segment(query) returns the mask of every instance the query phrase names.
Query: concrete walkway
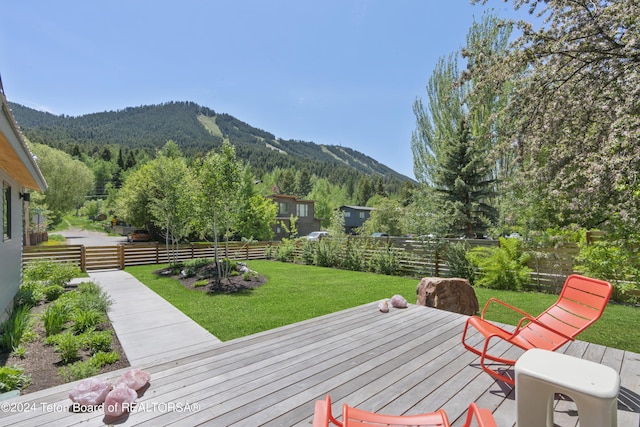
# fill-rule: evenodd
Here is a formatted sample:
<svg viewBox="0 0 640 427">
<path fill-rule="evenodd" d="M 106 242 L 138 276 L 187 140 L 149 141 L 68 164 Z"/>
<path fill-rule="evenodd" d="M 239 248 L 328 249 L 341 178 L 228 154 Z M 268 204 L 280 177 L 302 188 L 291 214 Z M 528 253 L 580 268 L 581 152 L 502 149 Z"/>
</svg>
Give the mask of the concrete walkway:
<svg viewBox="0 0 640 427">
<path fill-rule="evenodd" d="M 112 297 L 113 303 L 108 314 L 120 342 L 132 367 L 137 367 L 160 361 L 171 360 L 213 348 L 221 341 L 128 273 L 118 270 L 89 272 L 91 280 L 101 286 Z"/>
</svg>

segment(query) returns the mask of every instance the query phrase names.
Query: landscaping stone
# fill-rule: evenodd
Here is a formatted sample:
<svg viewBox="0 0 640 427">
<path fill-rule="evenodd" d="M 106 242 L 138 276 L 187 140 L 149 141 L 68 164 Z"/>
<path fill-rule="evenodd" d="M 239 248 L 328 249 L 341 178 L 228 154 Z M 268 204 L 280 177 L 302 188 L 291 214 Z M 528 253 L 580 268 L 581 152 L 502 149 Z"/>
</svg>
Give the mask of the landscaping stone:
<svg viewBox="0 0 640 427">
<path fill-rule="evenodd" d="M 125 383 L 120 383 L 111 390 L 106 397 L 104 404 L 104 412 L 106 416 L 114 417 L 118 417 L 123 414 L 123 413 L 132 409 L 134 403 L 137 397 L 137 392 L 130 388 Z"/>
<path fill-rule="evenodd" d="M 474 290 L 467 279 L 459 278 L 448 278 L 426 277 L 421 279 L 417 287 L 417 300 L 416 304 L 467 315 L 473 315 L 478 313 L 479 308 L 479 304 Z"/>
<path fill-rule="evenodd" d="M 150 374 L 142 370 L 138 369 L 129 369 L 116 381 L 115 385 L 124 384 L 130 388 L 137 391 L 144 387 L 148 383 L 150 379 Z"/>
<path fill-rule="evenodd" d="M 109 382 L 95 378 L 87 378 L 76 385 L 69 393 L 69 398 L 75 403 L 84 406 L 96 406 L 102 404 L 105 400 L 111 388 L 111 384 Z"/>
<path fill-rule="evenodd" d="M 402 296 L 400 295 L 394 295 L 391 299 L 391 303 L 392 307 L 397 308 L 407 308 L 408 304 L 407 300 Z"/>
</svg>

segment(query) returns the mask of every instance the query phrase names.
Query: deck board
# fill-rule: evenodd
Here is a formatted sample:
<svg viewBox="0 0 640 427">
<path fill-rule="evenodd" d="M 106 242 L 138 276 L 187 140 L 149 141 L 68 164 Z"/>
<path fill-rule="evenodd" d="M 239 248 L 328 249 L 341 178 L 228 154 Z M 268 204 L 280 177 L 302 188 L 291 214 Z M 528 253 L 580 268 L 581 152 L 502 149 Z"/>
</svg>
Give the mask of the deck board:
<svg viewBox="0 0 640 427">
<path fill-rule="evenodd" d="M 46 412 L 40 403 L 65 409 L 70 405 L 67 395 L 73 383 L 19 397 L 13 400 L 16 405 L 26 403 L 35 405 L 35 412 L 0 413 L 0 424 L 23 426 L 54 425 L 102 425 L 106 422 L 124 425 L 151 425 L 282 426 L 310 426 L 315 401 L 330 393 L 335 414 L 339 415 L 342 402 L 370 410 L 398 414 L 410 414 L 445 408 L 454 426 L 462 426 L 468 405 L 472 400 L 492 411 L 499 426 L 514 426 L 516 416 L 515 396 L 511 388 L 487 375 L 479 366 L 477 356 L 465 350 L 460 342 L 466 316 L 413 305 L 406 309 L 394 309 L 385 314 L 378 312 L 376 302 L 201 349 L 191 354 L 184 352 L 139 367 L 151 373 L 152 379 L 149 387 L 138 400 L 139 408 L 159 408 L 146 411 L 137 410 L 118 420 L 105 420 L 101 413 Z M 621 373 L 622 383 L 619 411 L 619 426 L 638 426 L 640 418 L 640 355 L 583 342 L 575 341 L 561 348 L 561 352 L 610 366 Z M 556 424 L 561 427 L 576 426 L 578 417 L 571 410 L 572 401 L 556 403 Z M 501 341 L 492 345 L 492 352 L 517 358 L 521 351 Z M 199 411 L 167 411 L 167 404 L 200 404 Z M 482 337 L 475 332 L 467 337 L 472 342 L 479 343 Z M 113 380 L 121 372 L 102 375 Z"/>
</svg>

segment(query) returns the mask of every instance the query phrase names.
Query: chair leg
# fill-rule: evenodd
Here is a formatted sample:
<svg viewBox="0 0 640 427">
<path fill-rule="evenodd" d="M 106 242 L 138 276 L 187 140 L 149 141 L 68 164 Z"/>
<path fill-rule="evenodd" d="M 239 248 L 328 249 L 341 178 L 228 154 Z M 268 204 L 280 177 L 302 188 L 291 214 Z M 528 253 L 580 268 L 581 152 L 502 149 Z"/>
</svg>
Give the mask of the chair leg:
<svg viewBox="0 0 640 427">
<path fill-rule="evenodd" d="M 497 427 L 491 411 L 485 408 L 479 408 L 473 401 L 469 406 L 466 420 L 463 427 L 470 427 L 474 416 L 475 416 L 477 423 L 479 427 Z"/>
<path fill-rule="evenodd" d="M 469 318 L 465 324 L 462 337 L 462 343 L 465 348 L 470 351 L 477 355 L 496 362 L 511 365 L 515 364 L 515 360 L 508 359 L 497 356 L 492 355 L 488 353 L 488 346 L 490 338 L 496 337 L 502 339 L 499 335 L 494 334 L 486 335 L 480 330 L 477 331 L 484 337 L 484 346 L 482 350 L 479 349 L 467 343 L 466 340 L 467 331 L 469 327 Z"/>
<path fill-rule="evenodd" d="M 515 387 L 515 380 L 506 376 L 506 375 L 501 374 L 496 370 L 489 368 L 485 363 L 485 358 L 502 364 L 513 366 L 515 365 L 516 361 L 514 360 L 492 356 L 486 354 L 488 349 L 489 343 L 491 336 L 485 340 L 484 350 L 480 357 L 480 364 L 483 370 L 492 376 L 514 387 Z"/>
</svg>

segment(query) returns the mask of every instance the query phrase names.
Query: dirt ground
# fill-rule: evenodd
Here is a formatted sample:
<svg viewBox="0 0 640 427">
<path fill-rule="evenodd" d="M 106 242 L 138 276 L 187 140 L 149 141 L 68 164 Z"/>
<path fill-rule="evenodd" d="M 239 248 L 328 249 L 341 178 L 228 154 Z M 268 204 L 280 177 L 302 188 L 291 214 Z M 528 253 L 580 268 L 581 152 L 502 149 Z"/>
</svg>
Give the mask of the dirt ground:
<svg viewBox="0 0 640 427">
<path fill-rule="evenodd" d="M 44 345 L 45 331 L 42 322 L 38 320 L 35 324 L 34 331 L 39 336 L 39 340 L 22 343 L 26 349 L 25 357 L 21 358 L 7 353 L 0 353 L 0 361 L 3 365 L 10 366 L 15 365 L 25 369 L 25 373 L 31 377 L 30 385 L 20 393 L 25 394 L 60 385 L 65 383 L 63 379 L 57 375 L 58 369 L 64 365 L 53 346 Z M 117 337 L 108 319 L 101 326 L 102 330 L 110 329 L 113 333 L 112 350 L 118 352 L 120 359 L 115 363 L 106 365 L 100 369 L 100 373 L 105 373 L 129 367 L 129 363 Z M 32 315 L 36 315 L 42 312 L 51 303 L 42 303 L 31 310 Z M 78 360 L 86 361 L 90 356 L 87 351 L 80 350 Z"/>
</svg>

